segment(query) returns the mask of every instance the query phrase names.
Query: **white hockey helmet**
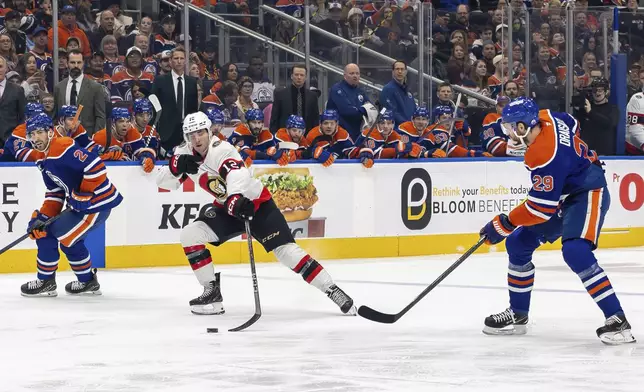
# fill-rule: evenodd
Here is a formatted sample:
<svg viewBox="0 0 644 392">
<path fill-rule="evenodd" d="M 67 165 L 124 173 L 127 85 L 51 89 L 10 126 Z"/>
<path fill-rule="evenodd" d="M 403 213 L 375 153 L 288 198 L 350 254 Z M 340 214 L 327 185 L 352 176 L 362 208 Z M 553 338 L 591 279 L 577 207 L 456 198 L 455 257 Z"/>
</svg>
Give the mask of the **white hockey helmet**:
<svg viewBox="0 0 644 392">
<path fill-rule="evenodd" d="M 188 114 L 185 118 L 183 124 L 183 129 L 184 139 L 189 142 L 188 134 L 201 130 L 206 129 L 209 133 L 212 124 L 211 121 L 205 113 L 199 111 L 194 113 Z"/>
</svg>

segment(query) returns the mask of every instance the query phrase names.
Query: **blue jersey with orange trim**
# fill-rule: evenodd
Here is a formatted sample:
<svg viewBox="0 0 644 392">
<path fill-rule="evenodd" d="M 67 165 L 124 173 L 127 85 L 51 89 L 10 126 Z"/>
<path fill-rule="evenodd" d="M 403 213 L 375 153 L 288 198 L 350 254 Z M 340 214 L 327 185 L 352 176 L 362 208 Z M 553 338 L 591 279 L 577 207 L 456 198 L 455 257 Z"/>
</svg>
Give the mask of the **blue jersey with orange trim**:
<svg viewBox="0 0 644 392">
<path fill-rule="evenodd" d="M 551 112 L 550 110 L 540 110 L 539 115 L 539 123 L 541 127 L 541 131 L 527 150 L 524 157 L 525 166 L 531 173 L 532 187 L 525 202 L 512 210 L 509 217 L 513 225 L 520 226 L 528 226 L 542 223 L 550 219 L 556 212 L 559 205 L 566 197 L 602 188 L 607 185 L 604 172 L 598 162 L 597 154 L 586 145 L 579 137 L 579 122 L 572 116 L 566 113 Z"/>
<path fill-rule="evenodd" d="M 44 157 L 44 154 L 34 149 L 31 143 L 27 140 L 26 133 L 26 124 L 22 123 L 14 129 L 10 137 L 6 140 L 0 161 L 34 162 Z"/>
<path fill-rule="evenodd" d="M 169 50 L 173 50 L 177 45 L 175 41 L 168 38 L 161 34 L 155 35 L 155 40 L 153 46 L 153 54 L 155 55 L 164 51 Z"/>
<path fill-rule="evenodd" d="M 118 73 L 125 70 L 124 61 L 124 56 L 120 56 L 115 59 L 106 59 L 103 68 L 104 74 L 108 75 L 111 78 Z"/>
<path fill-rule="evenodd" d="M 156 130 L 150 125 L 146 125 L 144 130 L 141 134 L 145 147 L 150 149 L 154 151 L 154 160 L 158 154 L 159 148 L 160 147 L 159 140 L 159 136 Z M 137 126 L 136 130 L 140 131 Z"/>
<path fill-rule="evenodd" d="M 73 139 L 80 147 L 85 149 L 92 150 L 96 146 L 94 142 L 90 138 L 83 126 L 79 124 L 75 131 L 68 135 L 64 130 L 62 126 L 56 126 L 55 129 L 56 133 L 55 137 L 69 137 Z"/>
<path fill-rule="evenodd" d="M 65 198 L 70 197 L 73 191 L 93 194 L 90 207 L 86 213 L 94 213 L 111 209 L 119 205 L 123 198 L 107 176 L 107 171 L 105 165 L 95 153 L 79 147 L 70 137 L 58 137 L 52 139 L 48 150 L 43 159 L 37 160 L 37 165 L 40 170 L 47 189 L 45 199 L 40 211 L 50 217 L 58 215 L 62 209 Z"/>
<path fill-rule="evenodd" d="M 295 152 L 297 159 L 310 159 L 309 152 L 309 146 L 308 141 L 303 134 L 298 144 L 298 148 Z M 290 142 L 295 143 L 288 132 L 287 128 L 279 128 L 275 135 L 275 139 L 277 147 L 279 148 L 279 142 Z"/>
<path fill-rule="evenodd" d="M 106 146 L 107 142 L 107 135 L 105 128 L 94 134 L 92 140 L 100 147 L 101 151 L 106 151 L 111 147 L 120 147 L 123 152 L 132 160 L 142 160 L 147 157 L 154 159 L 156 158 L 156 151 L 145 144 L 145 142 L 140 132 L 133 128 L 129 128 L 124 138 L 120 140 L 113 134 L 111 138 L 111 142 L 110 146 Z"/>
<path fill-rule="evenodd" d="M 351 157 L 353 152 L 356 148 L 348 132 L 343 128 L 338 125 L 336 132 L 332 135 L 326 135 L 322 133 L 319 125 L 311 129 L 306 136 L 307 141 L 310 145 L 309 149 L 309 153 L 312 157 L 314 151 L 319 147 L 326 149 L 330 149 L 332 153 L 341 158 L 347 158 Z"/>
<path fill-rule="evenodd" d="M 399 146 L 402 142 L 401 137 L 394 129 L 385 139 L 381 133 L 376 129 L 369 134 L 369 129 L 364 129 L 355 142 L 356 147 L 350 156 L 357 158 L 361 148 L 368 148 L 372 150 L 375 158 L 382 159 L 396 158 L 401 157 Z"/>
<path fill-rule="evenodd" d="M 279 10 L 285 13 L 295 17 L 300 18 L 304 16 L 303 10 L 304 6 L 304 0 L 277 0 L 275 7 Z"/>
<path fill-rule="evenodd" d="M 142 86 L 144 88 L 151 91 L 154 80 L 154 75 L 143 71 L 139 77 L 130 74 L 126 69 L 124 71 L 116 73 L 111 79 L 111 98 L 112 102 L 125 101 L 133 101 L 132 90 L 134 83 L 138 81 Z"/>
<path fill-rule="evenodd" d="M 480 135 L 481 144 L 485 150 L 495 156 L 500 157 L 507 156 L 506 152 L 507 148 L 508 136 L 504 133 L 501 125 L 502 121 L 501 115 L 497 113 L 488 113 L 484 119 Z"/>
<path fill-rule="evenodd" d="M 246 124 L 239 124 L 234 130 L 228 139 L 229 143 L 236 147 L 243 159 L 250 156 L 253 160 L 257 159 L 262 160 L 270 159 L 267 153 L 268 149 L 276 146 L 276 143 L 272 133 L 266 128 L 262 129 L 258 136 L 254 136 Z"/>
</svg>

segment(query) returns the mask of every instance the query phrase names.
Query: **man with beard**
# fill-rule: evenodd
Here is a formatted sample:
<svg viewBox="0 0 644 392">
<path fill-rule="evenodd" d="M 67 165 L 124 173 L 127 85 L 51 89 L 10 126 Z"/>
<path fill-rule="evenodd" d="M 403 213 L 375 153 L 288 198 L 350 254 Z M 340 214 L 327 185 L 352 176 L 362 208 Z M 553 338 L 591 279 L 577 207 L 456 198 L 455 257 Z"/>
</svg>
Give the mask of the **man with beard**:
<svg viewBox="0 0 644 392">
<path fill-rule="evenodd" d="M 278 143 L 278 148 L 291 150 L 291 154 L 287 154 L 288 161 L 284 164 L 292 162 L 298 159 L 310 159 L 308 140 L 304 137 L 306 124 L 302 117 L 296 115 L 292 115 L 287 119 L 285 128 L 280 128 L 275 135 L 276 142 Z"/>
<path fill-rule="evenodd" d="M 507 81 L 504 86 L 504 90 L 505 94 L 510 100 L 511 101 L 519 97 L 519 89 L 518 84 L 514 81 L 510 80 L 512 81 Z"/>
<path fill-rule="evenodd" d="M 17 55 L 21 55 L 27 52 L 27 38 L 25 33 L 20 30 L 21 20 L 21 16 L 19 12 L 14 10 L 12 10 L 5 14 L 5 18 L 4 22 L 5 24 L 4 28 L 0 30 L 0 34 L 8 34 L 12 38 L 15 48 Z"/>
<path fill-rule="evenodd" d="M 38 26 L 38 20 L 27 7 L 28 0 L 12 0 L 10 4 L 8 1 L 6 7 L 18 12 L 19 16 L 18 20 L 19 22 L 19 29 L 26 34 L 32 34 L 33 30 Z"/>
<path fill-rule="evenodd" d="M 110 76 L 104 73 L 104 64 L 105 58 L 103 52 L 93 52 L 92 57 L 87 60 L 88 65 L 85 70 L 85 76 L 89 79 L 94 81 L 102 85 L 105 91 L 105 98 L 106 100 L 110 99 L 111 81 Z"/>
<path fill-rule="evenodd" d="M 132 88 L 135 81 L 138 81 L 146 90 L 151 91 L 154 80 L 154 75 L 143 71 L 142 68 L 142 61 L 143 57 L 140 48 L 133 47 L 127 50 L 125 61 L 126 70 L 118 72 L 112 77 L 111 98 L 112 102 L 121 101 L 133 101 Z"/>
<path fill-rule="evenodd" d="M 332 165 L 337 158 L 349 158 L 355 149 L 353 141 L 346 130 L 339 125 L 339 115 L 337 111 L 326 109 L 320 116 L 320 125 L 310 130 L 306 137 L 309 148 L 309 153 L 312 158 L 326 167 Z"/>
<path fill-rule="evenodd" d="M 609 89 L 609 83 L 605 78 L 600 78 L 593 81 L 591 85 L 592 97 L 592 103 L 586 97 L 583 109 L 579 111 L 578 116 L 580 122 L 581 136 L 583 140 L 587 143 L 590 149 L 594 150 L 600 155 L 616 155 L 617 126 L 620 116 L 620 111 L 616 105 L 608 103 Z"/>
<path fill-rule="evenodd" d="M 471 44 L 476 37 L 476 33 L 471 29 L 469 21 L 469 9 L 468 5 L 464 4 L 459 4 L 456 9 L 456 18 L 454 22 L 449 24 L 448 27 L 449 31 L 452 32 L 459 30 L 465 31 L 467 35 L 467 42 L 464 44 L 468 45 Z"/>
<path fill-rule="evenodd" d="M 170 59 L 172 56 L 172 51 L 168 50 L 164 51 L 160 54 L 160 58 L 158 64 L 158 76 L 170 74 L 172 70 Z"/>
<path fill-rule="evenodd" d="M 77 50 L 71 50 L 67 55 L 67 63 L 69 70 L 69 76 L 56 85 L 54 89 L 54 94 L 56 105 L 58 110 L 64 105 L 78 106 L 83 105 L 83 109 L 79 117 L 80 121 L 90 135 L 105 127 L 105 98 L 103 86 L 89 79 L 84 77 L 83 70 L 84 63 L 82 53 Z"/>
<path fill-rule="evenodd" d="M 251 167 L 253 160 L 272 160 L 281 165 L 287 164 L 293 153 L 289 150 L 278 149 L 273 135 L 268 128 L 264 128 L 264 115 L 262 110 L 258 109 L 249 109 L 245 115 L 247 123 L 238 125 L 228 139 L 229 143 L 237 148 L 247 167 Z"/>
</svg>

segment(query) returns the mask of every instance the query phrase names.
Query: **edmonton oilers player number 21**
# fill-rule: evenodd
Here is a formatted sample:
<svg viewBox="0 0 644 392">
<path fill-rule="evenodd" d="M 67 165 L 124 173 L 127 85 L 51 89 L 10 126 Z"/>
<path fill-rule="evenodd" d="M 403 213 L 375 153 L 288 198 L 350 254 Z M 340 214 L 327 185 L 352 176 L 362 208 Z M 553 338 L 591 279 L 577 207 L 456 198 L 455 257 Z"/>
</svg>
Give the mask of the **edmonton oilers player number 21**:
<svg viewBox="0 0 644 392">
<path fill-rule="evenodd" d="M 485 318 L 484 333 L 493 335 L 514 334 L 525 334 L 535 271 L 531 255 L 542 243 L 553 242 L 561 236 L 563 257 L 566 263 L 579 277 L 588 293 L 597 304 L 606 318 L 604 326 L 597 329 L 596 334 L 604 344 L 621 344 L 635 342 L 631 329 L 609 279 L 594 255 L 602 225 L 610 204 L 610 198 L 604 173 L 596 154 L 578 136 L 579 122 L 569 114 L 542 110 L 529 98 L 519 98 L 507 105 L 502 112 L 502 123 L 513 141 L 527 147 L 523 162 L 531 175 L 532 187 L 525 202 L 512 210 L 509 215 L 500 214 L 482 228 L 481 233 L 489 244 L 496 244 L 506 239 L 506 246 L 509 257 L 508 282 L 510 307 L 504 311 Z"/>
</svg>

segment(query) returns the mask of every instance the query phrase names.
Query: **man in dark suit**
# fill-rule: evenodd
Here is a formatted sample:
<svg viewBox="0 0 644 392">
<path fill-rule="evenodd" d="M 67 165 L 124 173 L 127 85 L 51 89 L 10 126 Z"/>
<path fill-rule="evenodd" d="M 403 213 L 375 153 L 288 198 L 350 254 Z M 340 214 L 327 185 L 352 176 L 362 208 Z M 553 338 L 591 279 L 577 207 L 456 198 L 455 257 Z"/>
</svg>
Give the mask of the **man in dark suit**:
<svg viewBox="0 0 644 392">
<path fill-rule="evenodd" d="M 307 132 L 319 124 L 319 116 L 318 97 L 316 93 L 305 88 L 306 75 L 307 71 L 305 64 L 297 64 L 292 67 L 291 74 L 292 85 L 276 91 L 274 95 L 274 100 L 271 113 L 270 130 L 274 135 L 278 129 L 285 127 L 287 119 L 291 115 L 299 115 L 304 118 Z"/>
<path fill-rule="evenodd" d="M 182 48 L 177 48 L 172 51 L 170 62 L 171 62 L 172 72 L 168 74 L 157 76 L 155 79 L 152 91 L 158 98 L 163 109 L 158 124 L 157 130 L 161 140 L 161 146 L 169 155 L 172 149 L 183 142 L 182 122 L 186 115 L 193 113 L 198 111 L 197 79 L 184 74 L 186 57 L 185 52 Z"/>
<path fill-rule="evenodd" d="M 4 147 L 4 142 L 10 137 L 14 128 L 24 121 L 24 113 L 26 102 L 24 91 L 22 87 L 9 82 L 5 76 L 7 71 L 7 61 L 0 55 L 0 143 L 0 148 Z"/>
<path fill-rule="evenodd" d="M 67 64 L 69 71 L 69 77 L 64 79 L 54 87 L 54 95 L 56 111 L 65 105 L 71 105 L 76 106 L 83 105 L 83 109 L 78 119 L 90 136 L 106 127 L 105 107 L 106 99 L 103 86 L 98 83 L 84 76 L 83 72 L 84 64 L 82 53 L 77 50 L 71 50 L 67 55 Z"/>
</svg>

